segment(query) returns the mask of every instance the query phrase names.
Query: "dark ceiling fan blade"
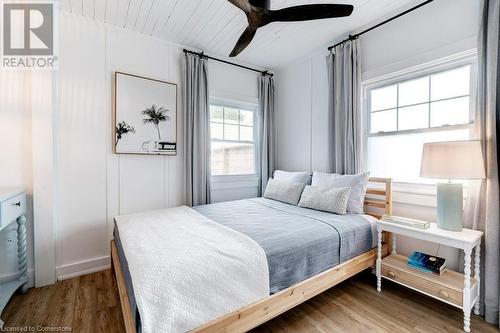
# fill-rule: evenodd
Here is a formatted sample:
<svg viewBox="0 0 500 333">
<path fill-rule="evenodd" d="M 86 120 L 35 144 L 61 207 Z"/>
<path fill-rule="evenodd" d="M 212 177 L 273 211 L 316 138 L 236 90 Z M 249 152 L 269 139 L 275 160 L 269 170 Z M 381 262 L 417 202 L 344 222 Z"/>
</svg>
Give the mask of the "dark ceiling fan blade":
<svg viewBox="0 0 500 333">
<path fill-rule="evenodd" d="M 273 10 L 268 13 L 269 17 L 268 18 L 271 22 L 276 21 L 286 22 L 291 21 L 302 21 L 349 16 L 352 12 L 354 8 L 352 5 L 336 4 L 313 4 L 309 5 L 303 5 L 285 8 L 278 10 Z"/>
<path fill-rule="evenodd" d="M 227 0 L 231 3 L 243 11 L 247 14 L 249 14 L 251 11 L 251 6 L 249 2 L 249 0 Z"/>
<path fill-rule="evenodd" d="M 249 26 L 248 26 L 238 40 L 230 55 L 230 57 L 234 57 L 236 56 L 246 48 L 252 40 L 255 35 L 257 29 L 255 27 Z"/>
</svg>

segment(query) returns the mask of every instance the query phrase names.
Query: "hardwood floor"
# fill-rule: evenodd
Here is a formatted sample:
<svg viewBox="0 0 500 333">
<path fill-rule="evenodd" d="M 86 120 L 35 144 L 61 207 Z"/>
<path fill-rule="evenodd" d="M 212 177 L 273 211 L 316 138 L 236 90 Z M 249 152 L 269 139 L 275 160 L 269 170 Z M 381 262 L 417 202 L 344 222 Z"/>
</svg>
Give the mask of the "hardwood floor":
<svg viewBox="0 0 500 333">
<path fill-rule="evenodd" d="M 367 271 L 335 287 L 250 332 L 254 333 L 281 332 L 285 333 L 296 332 L 328 333 L 335 332 L 419 332 L 423 333 L 440 332 L 462 332 L 462 311 L 389 282 L 383 280 L 383 291 L 379 294 L 375 289 L 375 278 Z M 30 290 L 26 295 L 15 295 L 2 315 L 6 328 L 23 326 L 60 327 L 68 327 L 66 331 L 79 332 L 124 332 L 124 329 L 116 284 L 110 270 L 59 282 L 53 286 Z M 480 317 L 472 316 L 472 332 L 499 332 L 496 328 L 486 323 Z"/>
</svg>

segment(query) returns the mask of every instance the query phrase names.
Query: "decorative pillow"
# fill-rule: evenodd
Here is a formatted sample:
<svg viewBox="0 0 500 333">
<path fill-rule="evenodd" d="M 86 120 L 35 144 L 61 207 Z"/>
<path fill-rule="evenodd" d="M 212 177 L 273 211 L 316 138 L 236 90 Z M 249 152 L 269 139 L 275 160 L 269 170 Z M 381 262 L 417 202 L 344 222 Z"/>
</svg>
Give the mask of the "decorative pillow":
<svg viewBox="0 0 500 333">
<path fill-rule="evenodd" d="M 351 189 L 348 187 L 341 188 L 323 187 L 308 186 L 307 185 L 303 191 L 298 205 L 301 207 L 330 212 L 338 214 L 345 215 L 347 211 L 347 206 Z"/>
<path fill-rule="evenodd" d="M 293 205 L 297 205 L 304 187 L 304 184 L 300 183 L 289 182 L 273 179 L 269 179 L 264 195 L 264 197 L 270 199 L 287 203 Z"/>
<path fill-rule="evenodd" d="M 310 185 L 311 183 L 311 172 L 307 171 L 303 172 L 291 172 L 280 170 L 276 170 L 274 173 L 274 178 L 275 180 L 291 182 L 298 183 L 302 183 L 305 185 Z"/>
<path fill-rule="evenodd" d="M 362 173 L 354 175 L 348 175 L 330 174 L 314 171 L 312 179 L 312 186 L 321 187 L 334 187 L 332 188 L 350 187 L 351 191 L 349 197 L 347 208 L 347 212 L 362 214 L 364 207 L 364 199 L 366 192 L 369 175 L 369 172 Z"/>
</svg>

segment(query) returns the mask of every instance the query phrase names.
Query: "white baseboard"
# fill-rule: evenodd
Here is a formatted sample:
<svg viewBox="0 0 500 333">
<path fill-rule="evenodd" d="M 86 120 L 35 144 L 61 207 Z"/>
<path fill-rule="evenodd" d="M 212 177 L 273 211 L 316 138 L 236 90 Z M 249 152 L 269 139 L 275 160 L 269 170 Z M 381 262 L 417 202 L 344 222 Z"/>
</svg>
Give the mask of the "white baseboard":
<svg viewBox="0 0 500 333">
<path fill-rule="evenodd" d="M 11 281 L 15 280 L 19 277 L 19 273 L 15 272 L 17 273 L 11 273 L 0 275 L 0 283 L 8 282 Z M 29 270 L 28 268 L 28 286 L 29 288 L 34 287 L 34 270 L 30 268 Z"/>
<path fill-rule="evenodd" d="M 56 277 L 58 281 L 59 281 L 76 277 L 101 271 L 105 270 L 110 268 L 110 256 L 104 256 L 87 260 L 64 265 L 56 267 Z"/>
</svg>

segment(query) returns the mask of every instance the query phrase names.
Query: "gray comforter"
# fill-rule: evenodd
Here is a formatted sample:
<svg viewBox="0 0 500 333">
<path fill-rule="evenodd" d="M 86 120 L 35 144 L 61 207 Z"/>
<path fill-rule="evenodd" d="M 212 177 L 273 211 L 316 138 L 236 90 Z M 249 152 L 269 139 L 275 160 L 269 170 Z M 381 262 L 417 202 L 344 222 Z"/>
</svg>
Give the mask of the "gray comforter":
<svg viewBox="0 0 500 333">
<path fill-rule="evenodd" d="M 267 257 L 270 275 L 270 288 L 272 294 L 277 292 L 348 260 L 372 248 L 372 229 L 370 224 L 363 215 L 339 215 L 302 208 L 263 198 L 257 198 L 193 207 L 199 213 L 218 223 L 240 232 L 256 241 L 264 250 Z"/>
</svg>

